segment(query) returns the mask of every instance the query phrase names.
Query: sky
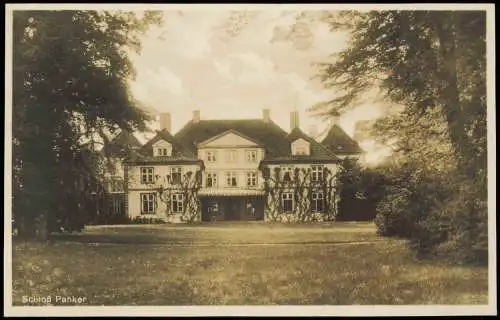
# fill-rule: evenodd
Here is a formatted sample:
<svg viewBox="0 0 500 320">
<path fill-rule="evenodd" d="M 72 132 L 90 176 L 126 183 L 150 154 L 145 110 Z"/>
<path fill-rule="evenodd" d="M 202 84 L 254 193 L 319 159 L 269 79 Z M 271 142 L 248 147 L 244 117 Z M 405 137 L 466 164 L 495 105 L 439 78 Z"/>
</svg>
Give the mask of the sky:
<svg viewBox="0 0 500 320">
<path fill-rule="evenodd" d="M 208 11 L 166 11 L 164 24 L 160 27 L 153 27 L 142 39 L 142 51 L 140 55 L 133 55 L 132 60 L 137 71 L 137 78 L 130 84 L 134 96 L 146 106 L 159 112 L 170 112 L 172 120 L 172 133 L 176 132 L 191 119 L 193 110 L 200 110 L 201 119 L 262 118 L 262 109 L 270 109 L 271 119 L 288 132 L 290 123 L 289 116 L 291 110 L 298 110 L 300 115 L 300 126 L 304 131 L 320 133 L 328 127 L 324 120 L 312 116 L 307 110 L 316 103 L 332 97 L 332 91 L 325 89 L 316 77 L 320 71 L 313 63 L 332 61 L 331 54 L 343 49 L 347 43 L 347 35 L 330 31 L 327 24 L 319 19 L 321 11 L 310 11 L 299 16 L 300 11 L 247 11 L 212 10 Z M 348 134 L 353 135 L 356 121 L 373 119 L 381 115 L 381 108 L 374 101 L 341 115 L 340 124 Z"/>
</svg>

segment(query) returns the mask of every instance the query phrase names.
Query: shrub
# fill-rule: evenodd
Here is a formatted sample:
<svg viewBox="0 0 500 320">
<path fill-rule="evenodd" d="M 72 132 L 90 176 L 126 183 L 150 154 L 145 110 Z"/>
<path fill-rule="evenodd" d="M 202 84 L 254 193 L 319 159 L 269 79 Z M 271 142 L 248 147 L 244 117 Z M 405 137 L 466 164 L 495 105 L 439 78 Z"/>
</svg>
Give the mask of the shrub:
<svg viewBox="0 0 500 320">
<path fill-rule="evenodd" d="M 382 168 L 367 168 L 360 165 L 357 160 L 346 158 L 342 164 L 342 168 L 338 175 L 340 190 L 339 199 L 339 213 L 335 220 L 342 221 L 373 221 L 376 215 L 376 207 L 385 195 L 387 182 Z"/>
<path fill-rule="evenodd" d="M 414 223 L 414 218 L 411 214 L 410 190 L 406 189 L 395 190 L 395 188 L 390 188 L 395 191 L 387 195 L 377 206 L 377 214 L 374 221 L 377 228 L 377 234 L 384 236 L 389 236 L 410 237 Z"/>
<path fill-rule="evenodd" d="M 161 219 L 162 218 L 146 217 L 141 217 L 139 216 L 132 219 L 131 224 L 164 224 L 166 223 L 165 220 Z"/>
<path fill-rule="evenodd" d="M 432 209 L 426 219 L 419 222 L 416 227 L 420 231 L 411 238 L 412 247 L 418 255 L 426 257 L 441 257 L 459 263 L 466 263 L 483 264 L 487 263 L 488 242 L 487 209 L 486 197 L 481 197 L 481 185 L 476 181 L 461 179 L 454 183 L 459 186 L 456 191 L 439 206 Z"/>
<path fill-rule="evenodd" d="M 393 171 L 390 175 L 391 185 L 385 189 L 387 193 L 377 205 L 377 214 L 375 221 L 378 233 L 383 236 L 397 236 L 409 239 L 411 247 L 418 257 L 437 257 L 461 263 L 487 263 L 487 203 L 485 179 L 478 179 L 465 178 L 456 172 L 447 172 L 425 171 L 416 167 L 406 166 Z"/>
</svg>

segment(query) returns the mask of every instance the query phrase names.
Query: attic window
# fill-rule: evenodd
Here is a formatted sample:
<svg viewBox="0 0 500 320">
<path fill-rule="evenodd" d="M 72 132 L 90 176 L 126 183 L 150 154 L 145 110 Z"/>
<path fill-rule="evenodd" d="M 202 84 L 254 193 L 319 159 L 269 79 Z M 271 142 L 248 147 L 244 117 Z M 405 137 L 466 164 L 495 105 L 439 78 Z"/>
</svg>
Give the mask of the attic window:
<svg viewBox="0 0 500 320">
<path fill-rule="evenodd" d="M 172 154 L 172 148 L 170 147 L 156 147 L 155 146 L 154 151 L 155 156 L 171 156 Z"/>
</svg>

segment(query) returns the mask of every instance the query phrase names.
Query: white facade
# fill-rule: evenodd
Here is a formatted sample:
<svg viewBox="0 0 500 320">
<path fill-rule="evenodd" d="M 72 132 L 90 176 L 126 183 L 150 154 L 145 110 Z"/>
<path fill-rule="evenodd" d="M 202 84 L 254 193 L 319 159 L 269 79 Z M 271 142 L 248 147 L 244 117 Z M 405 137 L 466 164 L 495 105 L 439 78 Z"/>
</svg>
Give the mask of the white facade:
<svg viewBox="0 0 500 320">
<path fill-rule="evenodd" d="M 230 188 L 249 189 L 262 188 L 262 175 L 258 168 L 260 162 L 264 157 L 264 149 L 256 144 L 256 143 L 233 132 L 227 132 L 198 145 L 198 159 L 202 160 L 205 167 L 202 184 L 204 188 Z M 213 178 L 215 178 L 215 183 L 212 182 Z"/>
</svg>

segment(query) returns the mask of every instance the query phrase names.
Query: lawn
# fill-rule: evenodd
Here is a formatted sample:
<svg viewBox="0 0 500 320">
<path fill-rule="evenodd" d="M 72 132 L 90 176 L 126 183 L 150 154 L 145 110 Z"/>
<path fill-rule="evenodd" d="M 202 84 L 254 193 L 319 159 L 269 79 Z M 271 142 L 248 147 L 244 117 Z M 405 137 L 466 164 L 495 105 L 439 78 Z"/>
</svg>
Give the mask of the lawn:
<svg viewBox="0 0 500 320">
<path fill-rule="evenodd" d="M 487 304 L 487 268 L 449 266 L 435 262 L 417 262 L 411 257 L 402 241 L 377 238 L 372 224 L 337 223 L 333 225 L 272 225 L 255 223 L 235 224 L 224 223 L 193 226 L 163 225 L 147 226 L 141 225 L 109 227 L 93 227 L 77 235 L 55 237 L 46 244 L 13 241 L 13 305 L 23 305 L 22 296 L 75 296 L 86 297 L 85 304 L 93 305 L 331 305 L 376 304 Z"/>
</svg>

